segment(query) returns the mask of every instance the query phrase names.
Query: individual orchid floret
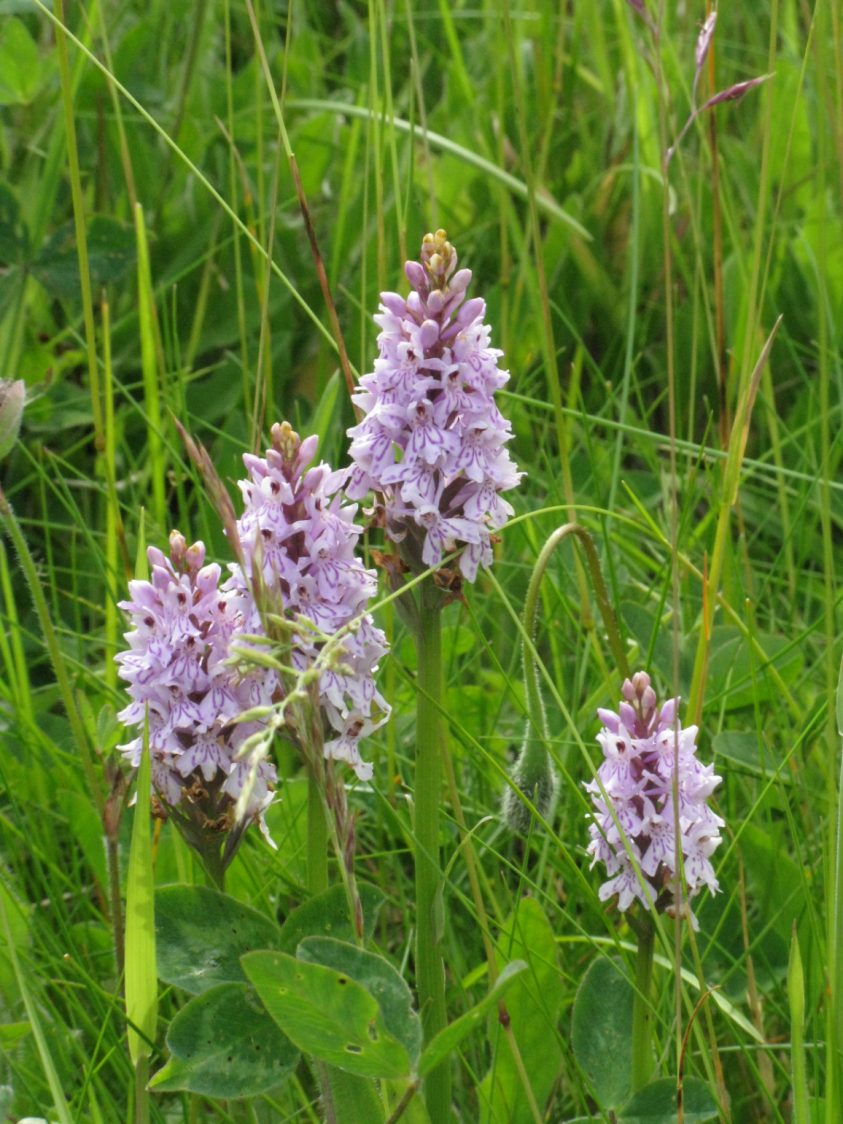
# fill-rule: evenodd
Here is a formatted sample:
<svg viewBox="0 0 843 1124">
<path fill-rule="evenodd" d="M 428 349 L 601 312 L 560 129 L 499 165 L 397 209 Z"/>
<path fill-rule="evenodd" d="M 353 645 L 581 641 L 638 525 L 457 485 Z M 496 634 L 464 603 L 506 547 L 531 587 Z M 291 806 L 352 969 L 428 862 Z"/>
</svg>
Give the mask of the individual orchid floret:
<svg viewBox="0 0 843 1124">
<path fill-rule="evenodd" d="M 481 298 L 465 299 L 472 271 L 456 268 L 458 255 L 442 230 L 424 237 L 419 261 L 406 263 L 405 271 L 412 290 L 406 299 L 395 293 L 383 292 L 377 316 L 379 355 L 372 372 L 363 376 L 354 400 L 365 416 L 350 432 L 353 467 L 346 491 L 350 498 L 361 498 L 373 490 L 381 496 L 387 535 L 402 546 L 402 555 L 415 573 L 439 565 L 444 555 L 459 550 L 459 568 L 465 580 L 474 581 L 479 565 L 492 562 L 491 537 L 514 511 L 501 494 L 517 486 L 522 474 L 517 471 L 505 447 L 512 437 L 511 425 L 499 412 L 494 395 L 510 378 L 497 364 L 502 352 L 492 347 L 490 327 L 484 323 L 485 303 Z"/>
<path fill-rule="evenodd" d="M 301 440 L 287 422 L 271 427 L 271 444 L 265 458 L 247 454 L 243 459 L 250 476 L 239 482 L 246 510 L 236 524 L 244 562 L 233 565 L 225 588 L 251 599 L 251 610 L 243 631 L 256 636 L 265 632 L 259 602 L 277 606 L 288 620 L 304 622 L 293 634 L 289 663 L 297 673 L 319 666 L 318 693 L 326 727 L 325 756 L 346 761 L 362 781 L 372 778 L 372 767 L 360 757 L 359 742 L 385 722 L 390 710 L 374 684 L 378 663 L 387 649 L 385 637 L 366 610 L 378 587 L 375 572 L 364 567 L 354 551 L 362 529 L 353 522 L 358 505 L 344 503 L 342 485 L 347 473 L 333 471 L 324 462 L 310 468 L 319 441 L 315 436 Z M 328 638 L 346 629 L 338 651 L 333 648 L 327 665 L 322 657 Z M 278 680 L 278 691 L 283 694 L 284 684 Z"/>
<path fill-rule="evenodd" d="M 116 657 L 121 676 L 127 683 L 131 702 L 117 715 L 122 723 L 139 731 L 135 738 L 119 748 L 134 767 L 139 765 L 147 719 L 153 783 L 159 797 L 190 842 L 205 854 L 217 847 L 228 832 L 227 853 L 231 857 L 244 827 L 254 820 L 264 829 L 263 813 L 271 800 L 276 777 L 273 765 L 262 761 L 253 777 L 238 755 L 243 742 L 260 727 L 257 723 L 236 721 L 245 711 L 270 703 L 275 684 L 274 675 L 260 668 L 241 675 L 228 662 L 231 635 L 242 629 L 250 606 L 239 590 L 220 588 L 220 566 L 205 563 L 205 546 L 199 541 L 188 547 L 185 538 L 175 531 L 170 534 L 170 557 L 155 547 L 148 548 L 150 579 L 129 582 L 130 600 L 119 602 L 133 625 L 125 637 L 130 647 Z M 233 811 L 246 783 L 249 787 L 243 821 L 237 820 Z"/>
<path fill-rule="evenodd" d="M 609 876 L 598 891 L 601 901 L 617 896 L 619 910 L 625 911 L 637 898 L 646 909 L 687 913 L 695 925 L 695 919 L 684 901 L 683 885 L 689 900 L 705 886 L 713 893 L 719 888 L 710 859 L 721 840 L 720 829 L 725 823 L 706 803 L 721 779 L 710 765 L 703 765 L 696 756 L 697 726 L 683 728 L 678 720 L 678 698 L 670 699 L 660 707 L 648 674 L 640 672 L 624 681 L 619 711 L 597 710 L 603 725 L 597 737 L 605 756 L 595 779 L 585 786 L 593 800 L 588 851 L 593 863 L 602 862 Z M 676 854 L 681 853 L 681 876 Z"/>
</svg>

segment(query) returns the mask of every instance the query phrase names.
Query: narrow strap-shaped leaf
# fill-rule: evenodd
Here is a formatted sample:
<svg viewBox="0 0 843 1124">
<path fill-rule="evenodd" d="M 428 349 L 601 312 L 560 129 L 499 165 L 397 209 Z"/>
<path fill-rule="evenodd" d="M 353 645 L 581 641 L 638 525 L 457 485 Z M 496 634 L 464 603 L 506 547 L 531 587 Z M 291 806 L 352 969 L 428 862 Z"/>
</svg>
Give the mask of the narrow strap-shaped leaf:
<svg viewBox="0 0 843 1124">
<path fill-rule="evenodd" d="M 155 1036 L 157 1016 L 157 992 L 152 854 L 150 812 L 151 770 L 147 723 L 144 735 L 144 745 L 137 781 L 137 796 L 129 859 L 126 912 L 125 969 L 125 993 L 128 1028 L 128 1044 L 131 1060 L 136 1066 L 139 1059 L 149 1057 Z"/>
</svg>

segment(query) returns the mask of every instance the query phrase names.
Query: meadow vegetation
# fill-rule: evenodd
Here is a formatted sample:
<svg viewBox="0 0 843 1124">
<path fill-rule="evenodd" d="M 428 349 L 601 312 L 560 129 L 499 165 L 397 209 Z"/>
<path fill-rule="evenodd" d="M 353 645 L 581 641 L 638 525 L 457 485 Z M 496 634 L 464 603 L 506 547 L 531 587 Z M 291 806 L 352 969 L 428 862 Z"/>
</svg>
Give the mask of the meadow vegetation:
<svg viewBox="0 0 843 1124">
<path fill-rule="evenodd" d="M 706 5 L 643 0 L 315 3 L 250 0 L 0 1 L 0 376 L 26 384 L 21 430 L 0 464 L 0 1117 L 72 1121 L 343 1121 L 343 1097 L 366 1120 L 444 1121 L 387 1066 L 363 1093 L 320 1061 L 292 1060 L 256 1097 L 202 1075 L 139 1091 L 174 1051 L 166 1028 L 190 997 L 183 964 L 161 968 L 156 1013 L 128 1053 L 121 918 L 159 888 L 159 955 L 176 941 L 183 902 L 159 887 L 187 885 L 207 912 L 206 873 L 169 818 L 131 836 L 147 804 L 117 747 L 131 738 L 115 717 L 128 701 L 115 663 L 128 623 L 118 607 L 150 544 L 165 549 L 173 527 L 223 565 L 235 559 L 212 496 L 176 425 L 202 446 L 234 501 L 244 452 L 263 453 L 275 421 L 320 438 L 319 457 L 344 468 L 355 415 L 347 385 L 374 368 L 379 292 L 408 290 L 402 263 L 417 258 L 423 234 L 443 227 L 467 267 L 511 379 L 495 399 L 515 433 L 507 448 L 525 478 L 505 496 L 516 509 L 494 546 L 495 561 L 441 611 L 442 702 L 426 714 L 448 745 L 439 794 L 441 873 L 434 896 L 450 1024 L 487 998 L 443 1054 L 448 1117 L 489 1123 L 646 1118 L 629 1096 L 645 1079 L 662 1080 L 647 1120 L 827 1121 L 843 1119 L 843 874 L 838 566 L 843 568 L 843 366 L 843 16 L 826 0 L 722 6 L 706 58 L 694 61 Z M 694 898 L 698 932 L 661 914 L 643 1008 L 637 916 L 597 897 L 603 871 L 589 868 L 589 783 L 601 761 L 596 707 L 616 708 L 625 675 L 576 534 L 558 542 L 537 589 L 535 638 L 521 624 L 532 573 L 549 534 L 572 521 L 592 535 L 629 671 L 647 670 L 662 700 L 679 695 L 682 725 L 698 725 L 698 757 L 723 778 L 711 801 L 726 825 L 712 860 L 721 891 Z M 415 771 L 420 643 L 390 596 L 383 530 L 370 527 L 358 549 L 382 580 L 370 610 L 391 643 L 377 680 L 392 717 L 361 744 L 372 780 L 336 767 L 370 950 L 403 976 L 416 1001 Z M 296 951 L 265 936 L 320 889 L 309 866 L 309 773 L 293 739 L 273 741 L 279 788 L 266 817 L 276 850 L 250 829 L 224 879 L 266 947 Z M 559 785 L 549 806 L 515 797 L 522 830 L 513 834 L 500 811 L 525 729 L 547 747 Z M 666 160 L 691 111 L 717 92 L 766 74 L 768 80 L 699 114 Z M 155 976 L 133 931 L 125 968 L 142 964 L 141 992 Z M 653 1049 L 636 1059 L 631 1026 L 644 1012 Z M 527 964 L 501 993 L 489 989 L 510 961 Z M 334 898 L 336 936 L 346 933 L 345 899 Z M 342 863 L 332 850 L 325 879 L 341 886 Z M 525 643 L 544 708 L 521 664 Z"/>
</svg>

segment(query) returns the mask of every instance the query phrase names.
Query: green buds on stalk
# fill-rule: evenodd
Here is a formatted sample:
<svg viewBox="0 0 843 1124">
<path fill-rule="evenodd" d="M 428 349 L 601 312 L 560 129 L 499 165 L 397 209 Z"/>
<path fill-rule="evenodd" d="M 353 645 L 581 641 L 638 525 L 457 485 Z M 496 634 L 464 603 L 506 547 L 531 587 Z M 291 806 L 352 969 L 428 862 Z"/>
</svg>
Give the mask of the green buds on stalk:
<svg viewBox="0 0 843 1124">
<path fill-rule="evenodd" d="M 547 818 L 553 805 L 558 788 L 558 778 L 547 751 L 544 739 L 532 726 L 532 722 L 529 718 L 519 755 L 511 772 L 510 784 L 504 792 L 502 800 L 502 815 L 507 826 L 514 834 L 525 835 L 529 832 L 533 815 L 530 803 L 541 818 Z"/>
</svg>

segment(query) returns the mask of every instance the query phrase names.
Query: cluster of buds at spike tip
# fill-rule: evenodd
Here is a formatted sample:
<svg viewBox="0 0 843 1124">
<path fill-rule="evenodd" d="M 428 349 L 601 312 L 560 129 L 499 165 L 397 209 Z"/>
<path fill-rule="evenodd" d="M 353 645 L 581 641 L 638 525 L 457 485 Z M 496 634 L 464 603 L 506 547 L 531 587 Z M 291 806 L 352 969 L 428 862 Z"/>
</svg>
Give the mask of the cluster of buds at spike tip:
<svg viewBox="0 0 843 1124">
<path fill-rule="evenodd" d="M 670 699 L 660 707 L 648 674 L 639 672 L 623 683 L 619 712 L 598 709 L 603 726 L 597 737 L 605 756 L 594 780 L 585 785 L 593 800 L 588 851 L 594 864 L 602 861 L 609 876 L 598 891 L 601 901 L 617 896 L 619 910 L 625 910 L 638 898 L 646 909 L 685 914 L 696 924 L 683 895 L 683 885 L 689 899 L 705 886 L 713 893 L 719 888 L 710 859 L 721 840 L 720 829 L 725 823 L 708 805 L 708 800 L 721 780 L 711 765 L 703 765 L 696 756 L 697 726 L 682 727 L 678 720 L 678 698 Z"/>
<path fill-rule="evenodd" d="M 232 639 L 242 630 L 251 610 L 249 597 L 228 582 L 220 586 L 221 568 L 216 564 L 205 564 L 205 545 L 199 541 L 188 547 L 184 537 L 175 531 L 170 534 L 170 557 L 153 546 L 147 550 L 151 579 L 129 582 L 130 600 L 120 602 L 133 627 L 125 636 L 130 648 L 116 657 L 122 679 L 126 680 L 131 701 L 118 716 L 123 725 L 136 727 L 138 735 L 120 749 L 134 766 L 139 765 L 147 719 L 153 783 L 160 800 L 169 807 L 189 841 L 201 851 L 222 833 L 236 828 L 234 808 L 246 785 L 249 789 L 243 825 L 255 820 L 264 828 L 263 813 L 270 802 L 276 777 L 273 765 L 263 761 L 255 771 L 238 757 L 241 746 L 260 727 L 255 723 L 236 721 L 245 711 L 270 704 L 275 687 L 274 675 L 258 668 L 244 675 L 232 668 L 228 660 Z"/>
<path fill-rule="evenodd" d="M 485 322 L 485 303 L 481 298 L 465 299 L 472 271 L 457 268 L 457 254 L 442 230 L 424 237 L 419 261 L 408 262 L 404 268 L 412 290 L 406 298 L 391 292 L 382 293 L 377 316 L 379 356 L 372 372 L 363 376 L 354 400 L 365 416 L 350 432 L 353 467 L 346 491 L 351 498 L 363 498 L 370 490 L 380 494 L 387 536 L 401 545 L 403 560 L 417 573 L 439 565 L 444 555 L 458 550 L 461 577 L 473 582 L 479 566 L 492 562 L 492 536 L 514 511 L 501 494 L 515 487 L 521 478 L 505 448 L 512 436 L 510 423 L 501 415 L 493 396 L 510 378 L 497 364 L 502 352 L 490 346 L 491 329 Z"/>
</svg>

